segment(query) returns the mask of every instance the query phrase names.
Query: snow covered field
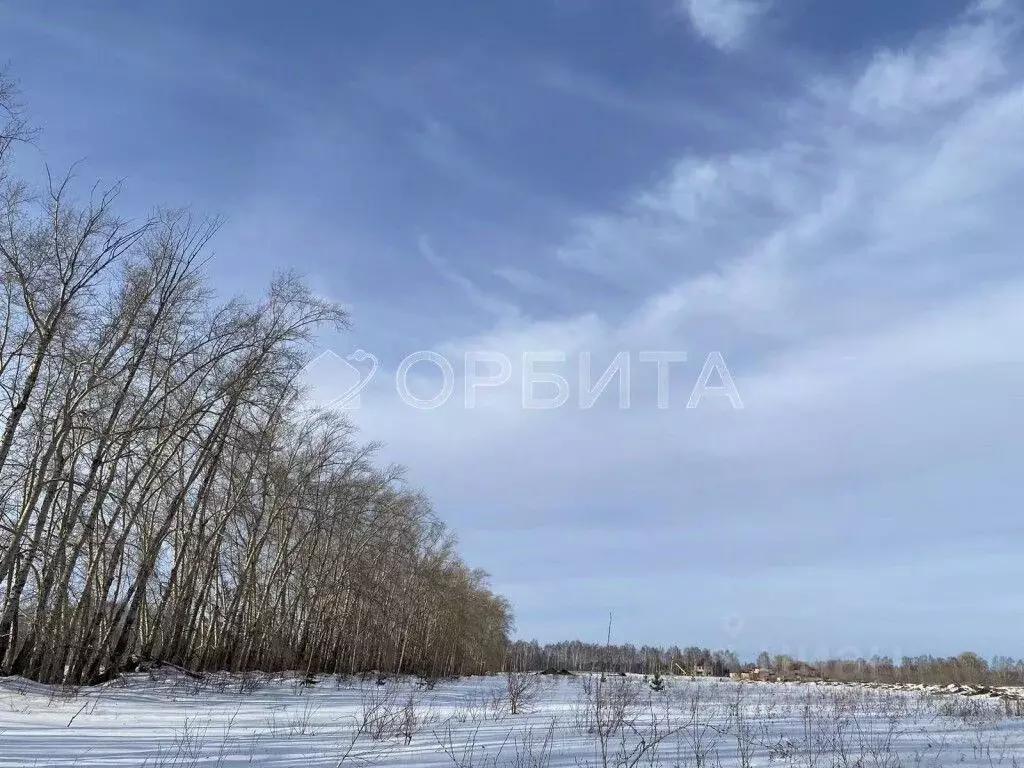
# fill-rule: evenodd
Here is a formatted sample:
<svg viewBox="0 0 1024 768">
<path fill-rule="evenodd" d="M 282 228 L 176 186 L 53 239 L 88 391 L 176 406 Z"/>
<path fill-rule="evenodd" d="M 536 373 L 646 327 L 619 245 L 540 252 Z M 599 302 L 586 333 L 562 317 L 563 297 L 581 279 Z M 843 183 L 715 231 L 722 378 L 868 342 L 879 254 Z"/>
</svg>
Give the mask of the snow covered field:
<svg viewBox="0 0 1024 768">
<path fill-rule="evenodd" d="M 793 684 L 757 684 L 666 677 L 666 689 L 654 693 L 640 678 L 532 677 L 519 681 L 526 687 L 518 714 L 511 714 L 505 677 L 482 677 L 440 682 L 431 690 L 412 679 L 392 680 L 378 687 L 373 680 L 322 678 L 312 687 L 288 678 L 214 678 L 200 682 L 181 676 L 140 674 L 104 687 L 66 692 L 16 679 L 0 680 L 0 766 L 150 766 L 307 766 L 382 765 L 541 768 L 545 766 L 768 766 L 895 768 L 899 766 L 1015 766 L 1024 763 L 1024 720 L 1008 716 L 1010 706 L 1001 700 L 926 692 Z"/>
</svg>

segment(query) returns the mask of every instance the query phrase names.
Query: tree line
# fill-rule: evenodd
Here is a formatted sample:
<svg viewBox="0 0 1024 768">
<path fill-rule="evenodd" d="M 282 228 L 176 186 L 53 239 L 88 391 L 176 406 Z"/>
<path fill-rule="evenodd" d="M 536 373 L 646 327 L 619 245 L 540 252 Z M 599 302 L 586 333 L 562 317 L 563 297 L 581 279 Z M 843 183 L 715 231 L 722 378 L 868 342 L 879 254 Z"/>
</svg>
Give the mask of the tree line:
<svg viewBox="0 0 1024 768">
<path fill-rule="evenodd" d="M 903 684 L 946 685 L 950 684 L 975 685 L 1024 685 L 1024 661 L 1000 655 L 989 661 L 972 652 L 965 652 L 956 656 L 936 657 L 928 655 L 903 657 L 898 663 L 889 657 L 877 656 L 867 659 L 830 660 L 806 665 L 824 679 L 843 682 L 869 682 Z M 796 663 L 788 657 L 776 657 L 773 666 L 784 673 Z"/>
<path fill-rule="evenodd" d="M 742 664 L 733 651 L 712 650 L 694 646 L 684 648 L 626 644 L 604 644 L 584 642 L 579 640 L 542 644 L 537 641 L 518 640 L 509 644 L 508 661 L 510 668 L 522 670 L 539 670 L 598 671 L 649 674 L 662 672 L 691 674 L 699 670 L 703 674 L 722 676 L 741 669 Z"/>
<path fill-rule="evenodd" d="M 93 683 L 150 658 L 198 670 L 416 671 L 437 676 L 500 668 L 512 620 L 509 603 L 489 590 L 486 574 L 468 567 L 455 552 L 455 541 L 422 495 L 407 488 L 399 468 L 378 466 L 374 444 L 364 444 L 343 414 L 314 409 L 299 384 L 320 330 L 346 328 L 350 318 L 340 306 L 320 298 L 294 274 L 276 277 L 259 300 L 217 300 L 203 268 L 216 224 L 179 211 L 161 211 L 144 221 L 129 221 L 116 215 L 117 189 L 76 199 L 69 176 L 33 186 L 11 172 L 11 154 L 33 136 L 9 79 L 0 77 L 0 601 L 0 672 L 52 683 Z"/>
<path fill-rule="evenodd" d="M 953 657 L 907 656 L 896 662 L 891 657 L 875 656 L 869 659 L 840 659 L 803 661 L 786 654 L 771 655 L 765 650 L 752 662 L 742 662 L 734 652 L 690 646 L 685 648 L 584 642 L 580 640 L 541 644 L 537 641 L 517 640 L 509 644 L 507 667 L 513 670 L 595 671 L 646 674 L 662 673 L 689 674 L 698 673 L 721 678 L 735 672 L 750 672 L 756 669 L 765 670 L 782 679 L 819 679 L 840 682 L 946 685 L 950 683 L 968 685 L 1024 685 L 1024 661 L 1001 655 L 987 661 L 974 652 L 965 652 Z"/>
</svg>

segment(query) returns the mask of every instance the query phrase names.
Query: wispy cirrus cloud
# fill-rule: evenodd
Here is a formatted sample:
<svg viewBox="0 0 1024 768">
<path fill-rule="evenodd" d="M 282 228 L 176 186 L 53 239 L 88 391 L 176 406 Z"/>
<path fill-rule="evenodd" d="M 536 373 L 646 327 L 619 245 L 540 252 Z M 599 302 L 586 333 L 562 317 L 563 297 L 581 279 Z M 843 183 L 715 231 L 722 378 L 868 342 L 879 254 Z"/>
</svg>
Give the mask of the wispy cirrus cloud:
<svg viewBox="0 0 1024 768">
<path fill-rule="evenodd" d="M 517 306 L 484 290 L 473 281 L 452 267 L 447 259 L 437 255 L 429 238 L 421 233 L 416 239 L 418 251 L 437 273 L 447 281 L 458 288 L 465 298 L 476 308 L 491 316 L 503 319 L 517 319 L 521 314 Z"/>
</svg>

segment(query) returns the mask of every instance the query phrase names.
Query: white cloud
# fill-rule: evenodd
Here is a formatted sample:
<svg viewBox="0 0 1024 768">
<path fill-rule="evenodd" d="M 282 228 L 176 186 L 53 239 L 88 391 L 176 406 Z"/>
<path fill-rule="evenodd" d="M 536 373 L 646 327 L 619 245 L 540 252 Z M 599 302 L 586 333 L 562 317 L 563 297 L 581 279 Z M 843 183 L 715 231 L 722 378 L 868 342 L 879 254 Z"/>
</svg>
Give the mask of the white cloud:
<svg viewBox="0 0 1024 768">
<path fill-rule="evenodd" d="M 696 31 L 715 47 L 726 51 L 735 49 L 743 44 L 747 38 L 751 28 L 770 6 L 767 0 L 678 0 L 680 10 L 687 15 Z"/>
<path fill-rule="evenodd" d="M 633 195 L 619 210 L 593 213 L 578 220 L 574 235 L 557 251 L 560 259 L 573 266 L 651 293 L 633 319 L 635 329 L 671 331 L 697 322 L 714 323 L 719 333 L 727 328 L 793 332 L 802 324 L 810 331 L 841 330 L 849 318 L 867 316 L 869 326 L 895 321 L 916 306 L 905 299 L 950 287 L 1011 259 L 1007 251 L 1024 233 L 1012 206 L 1024 191 L 1024 153 L 1015 137 L 1024 132 L 1024 87 L 1019 78 L 991 76 L 987 89 L 939 88 L 937 73 L 963 68 L 963 62 L 995 57 L 984 71 L 1004 72 L 1008 45 L 992 48 L 996 11 L 977 11 L 945 34 L 898 54 L 902 60 L 929 64 L 902 70 L 899 89 L 872 88 L 885 99 L 861 114 L 873 120 L 885 114 L 887 126 L 860 124 L 851 114 L 864 99 L 865 85 L 894 60 L 892 51 L 880 51 L 860 74 L 810 82 L 804 97 L 778 110 L 789 117 L 778 130 L 779 142 L 773 147 L 718 156 L 680 158 L 658 185 Z"/>
<path fill-rule="evenodd" d="M 950 106 L 975 97 L 1006 72 L 1005 56 L 1013 38 L 1017 20 L 1008 9 L 996 2 L 977 6 L 964 21 L 950 29 L 933 45 L 880 53 L 872 62 L 851 91 L 851 108 L 855 113 L 879 120 L 899 120 L 917 112 Z"/>
</svg>

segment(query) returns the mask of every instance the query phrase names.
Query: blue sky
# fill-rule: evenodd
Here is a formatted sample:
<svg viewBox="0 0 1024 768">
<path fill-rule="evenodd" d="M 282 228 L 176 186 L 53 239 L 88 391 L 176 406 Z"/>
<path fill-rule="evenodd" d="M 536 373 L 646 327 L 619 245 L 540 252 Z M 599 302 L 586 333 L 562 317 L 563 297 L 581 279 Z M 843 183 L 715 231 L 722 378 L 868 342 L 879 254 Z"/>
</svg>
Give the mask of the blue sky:
<svg viewBox="0 0 1024 768">
<path fill-rule="evenodd" d="M 439 514 L 459 533 L 463 554 L 514 602 L 521 637 L 603 639 L 609 609 L 620 641 L 728 646 L 748 656 L 763 648 L 808 656 L 979 652 L 1023 655 L 1021 463 L 1024 421 L 1024 216 L 1024 53 L 1020 2 L 777 0 L 523 0 L 519 2 L 91 3 L 0 1 L 0 48 L 44 132 L 39 150 L 19 159 L 26 174 L 84 159 L 81 177 L 125 181 L 124 208 L 139 215 L 157 203 L 224 216 L 210 271 L 223 295 L 255 291 L 283 266 L 302 270 L 319 292 L 352 306 L 354 330 L 324 348 L 371 351 L 381 363 L 352 416 L 434 501 Z M 451 401 L 434 410 L 411 409 L 394 392 L 399 361 L 418 349 L 444 354 L 460 378 Z M 522 354 L 560 351 L 571 398 L 558 410 L 522 408 Z M 592 356 L 595 380 L 619 352 L 631 356 L 629 409 L 618 408 L 614 383 L 592 409 L 578 407 L 580 353 Z M 464 407 L 463 356 L 498 351 L 514 362 L 508 384 L 479 390 L 475 409 Z M 718 351 L 727 363 L 744 408 L 717 395 L 684 408 L 707 354 Z M 669 408 L 657 408 L 657 373 L 640 352 L 685 350 L 689 360 L 671 367 Z M 437 391 L 437 378 L 421 365 L 409 379 L 416 392 Z"/>
</svg>

